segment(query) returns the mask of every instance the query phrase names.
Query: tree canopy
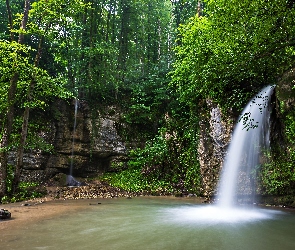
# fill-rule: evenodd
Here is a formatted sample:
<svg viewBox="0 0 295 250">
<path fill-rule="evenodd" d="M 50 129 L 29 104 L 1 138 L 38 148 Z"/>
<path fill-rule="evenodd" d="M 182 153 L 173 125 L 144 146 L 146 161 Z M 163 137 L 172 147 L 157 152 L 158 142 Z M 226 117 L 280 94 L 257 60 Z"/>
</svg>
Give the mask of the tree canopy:
<svg viewBox="0 0 295 250">
<path fill-rule="evenodd" d="M 1 142 L 0 195 L 2 196 L 7 192 L 6 181 L 8 165 L 7 159 L 9 151 L 14 150 L 18 152 L 14 177 L 18 180 L 24 149 L 32 147 L 27 138 L 31 138 L 33 119 L 30 119 L 30 110 L 46 110 L 55 98 L 62 98 L 75 97 L 87 100 L 90 105 L 104 101 L 122 103 L 126 99 L 132 100 L 125 107 L 132 107 L 126 117 L 126 122 L 135 123 L 144 123 L 146 127 L 152 124 L 157 124 L 160 119 L 159 110 L 165 110 L 165 104 L 169 98 L 167 94 L 167 79 L 166 74 L 169 70 L 173 57 L 173 49 L 177 24 L 186 22 L 186 17 L 195 12 L 195 8 L 184 10 L 185 6 L 193 6 L 196 1 L 175 1 L 101 0 L 8 0 L 0 2 L 0 53 L 1 57 L 0 66 L 1 98 L 0 96 Z M 144 110 L 140 117 L 136 120 L 136 114 Z M 14 185 L 18 186 L 16 179 Z"/>
<path fill-rule="evenodd" d="M 295 43 L 294 30 L 294 4 L 290 1 L 281 0 L 275 1 L 239 1 L 235 0 L 227 1 L 220 0 L 216 1 L 204 1 L 206 5 L 203 17 L 193 17 L 188 24 L 180 27 L 180 45 L 176 49 L 176 60 L 173 73 L 173 82 L 180 94 L 183 101 L 191 103 L 197 103 L 198 99 L 211 98 L 226 108 L 237 106 L 239 109 L 245 103 L 245 99 L 257 92 L 263 85 L 275 84 L 278 78 L 287 70 L 294 66 L 294 47 Z"/>
</svg>

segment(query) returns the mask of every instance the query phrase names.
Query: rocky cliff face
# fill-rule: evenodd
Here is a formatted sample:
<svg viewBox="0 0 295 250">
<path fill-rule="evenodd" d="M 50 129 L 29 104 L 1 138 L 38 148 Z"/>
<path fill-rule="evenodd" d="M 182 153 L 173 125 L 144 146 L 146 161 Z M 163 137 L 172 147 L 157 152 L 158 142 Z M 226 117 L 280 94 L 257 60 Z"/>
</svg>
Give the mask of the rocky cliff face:
<svg viewBox="0 0 295 250">
<path fill-rule="evenodd" d="M 226 151 L 228 145 L 231 137 L 231 132 L 233 127 L 233 123 L 231 119 L 224 117 L 219 107 L 215 103 L 210 100 L 206 101 L 208 111 L 209 110 L 211 111 L 207 115 L 207 119 L 203 119 L 200 123 L 200 138 L 198 150 L 199 157 L 201 178 L 202 188 L 202 194 L 205 196 L 210 197 L 214 196 L 216 189 L 219 177 L 220 172 L 222 168 L 223 161 Z"/>
<path fill-rule="evenodd" d="M 78 107 L 75 123 L 75 101 L 69 103 L 59 100 L 53 106 L 54 113 L 53 117 L 48 117 L 49 123 L 48 131 L 39 134 L 49 143 L 54 146 L 54 152 L 50 154 L 42 152 L 41 150 L 36 150 L 26 153 L 24 159 L 24 168 L 22 172 L 22 179 L 33 181 L 46 181 L 60 173 L 69 174 L 71 163 L 73 167 L 73 176 L 82 177 L 93 177 L 105 171 L 111 171 L 116 168 L 123 168 L 126 164 L 128 150 L 132 147 L 132 143 L 123 140 L 118 131 L 118 127 L 123 126 L 120 123 L 120 111 L 114 106 L 108 106 L 100 110 L 91 111 L 86 102 L 78 102 Z M 15 155 L 11 154 L 11 162 Z M 74 129 L 74 122 L 76 125 Z"/>
<path fill-rule="evenodd" d="M 278 81 L 277 88 L 277 96 L 280 102 L 282 102 L 284 104 L 284 108 L 288 111 L 290 112 L 293 111 L 295 102 L 295 68 L 292 68 L 284 74 L 280 80 Z"/>
<path fill-rule="evenodd" d="M 87 103 L 82 101 L 78 102 L 78 107 L 75 122 L 75 99 L 70 104 L 59 99 L 52 107 L 52 117 L 48 117 L 49 123 L 47 131 L 39 132 L 41 136 L 54 147 L 54 152 L 50 154 L 37 150 L 26 152 L 24 159 L 24 168 L 22 172 L 22 180 L 33 181 L 42 181 L 47 182 L 55 176 L 62 174 L 69 174 L 71 165 L 73 166 L 73 177 L 94 177 L 106 171 L 112 171 L 118 169 L 125 169 L 127 160 L 127 154 L 130 149 L 136 147 L 137 143 L 128 142 L 121 137 L 118 129 L 127 125 L 120 123 L 121 114 L 120 110 L 114 106 L 108 106 L 95 110 L 91 110 Z M 209 119 L 203 120 L 200 124 L 201 129 L 199 146 L 198 151 L 201 169 L 202 183 L 202 193 L 206 196 L 213 196 L 215 190 L 223 160 L 230 137 L 232 126 L 232 122 L 226 122 L 218 106 L 210 100 L 207 100 L 207 106 L 210 110 Z M 11 153 L 11 163 L 15 155 Z"/>
</svg>

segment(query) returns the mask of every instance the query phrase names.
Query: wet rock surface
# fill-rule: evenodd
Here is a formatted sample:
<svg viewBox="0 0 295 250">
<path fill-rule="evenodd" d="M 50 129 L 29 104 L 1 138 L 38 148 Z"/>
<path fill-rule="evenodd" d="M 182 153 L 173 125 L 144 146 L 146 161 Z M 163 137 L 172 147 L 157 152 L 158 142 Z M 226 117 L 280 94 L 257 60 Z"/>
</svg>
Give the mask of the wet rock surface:
<svg viewBox="0 0 295 250">
<path fill-rule="evenodd" d="M 207 107 L 210 111 L 209 114 L 205 114 L 199 124 L 200 128 L 200 135 L 198 151 L 199 156 L 201 179 L 202 184 L 201 191 L 202 194 L 207 197 L 213 197 L 215 194 L 216 188 L 218 181 L 220 172 L 222 168 L 223 162 L 229 142 L 231 137 L 231 133 L 233 128 L 233 123 L 231 117 L 224 117 L 219 106 L 210 100 L 207 100 L 206 103 Z"/>
<path fill-rule="evenodd" d="M 11 214 L 8 210 L 4 209 L 0 209 L 0 219 L 10 219 L 11 218 Z"/>
</svg>

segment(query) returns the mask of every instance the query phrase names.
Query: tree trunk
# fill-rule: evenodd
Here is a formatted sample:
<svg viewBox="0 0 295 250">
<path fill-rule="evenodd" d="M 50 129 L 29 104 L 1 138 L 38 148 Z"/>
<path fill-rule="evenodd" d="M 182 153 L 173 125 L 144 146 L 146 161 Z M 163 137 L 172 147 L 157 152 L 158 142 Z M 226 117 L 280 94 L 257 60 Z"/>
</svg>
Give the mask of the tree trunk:
<svg viewBox="0 0 295 250">
<path fill-rule="evenodd" d="M 1 149 L 0 156 L 0 199 L 7 194 L 7 188 L 6 181 L 7 177 L 8 157 L 8 148 L 10 141 L 10 136 L 12 131 L 14 118 L 14 102 L 17 86 L 19 76 L 19 72 L 15 72 L 12 77 L 10 81 L 10 86 L 8 94 L 8 108 L 6 117 L 6 121 L 4 125 L 2 137 L 0 145 Z M 30 0 L 25 0 L 24 13 L 22 21 L 20 27 L 21 30 L 25 30 L 27 25 L 29 8 L 30 8 Z M 6 1 L 7 7 L 8 15 L 10 26 L 12 25 L 11 11 L 10 9 L 9 0 Z M 21 32 L 19 35 L 18 43 L 22 44 L 24 40 L 24 36 Z"/>
<path fill-rule="evenodd" d="M 14 41 L 14 35 L 12 31 L 13 29 L 13 22 L 12 15 L 11 11 L 10 4 L 9 0 L 6 0 L 6 5 L 8 17 L 9 22 L 9 26 L 11 41 Z"/>
<path fill-rule="evenodd" d="M 15 73 L 11 79 L 10 82 L 10 86 L 8 94 L 8 104 L 9 102 L 6 118 L 6 122 L 4 126 L 1 143 L 0 146 L 1 147 L 0 156 L 1 161 L 0 166 L 0 202 L 2 198 L 2 197 L 6 195 L 7 193 L 7 188 L 6 181 L 7 177 L 8 155 L 8 148 L 10 140 L 10 135 L 12 131 L 13 126 L 14 114 L 14 99 L 16 91 L 17 84 L 18 78 L 19 77 L 18 73 Z"/>
<path fill-rule="evenodd" d="M 24 12 L 20 28 L 21 30 L 25 30 L 26 28 L 26 27 L 28 20 L 28 15 L 30 7 L 30 0 L 25 0 Z M 25 34 L 21 33 L 19 35 L 18 43 L 23 44 L 24 40 L 24 35 Z"/>
<path fill-rule="evenodd" d="M 118 71 L 119 77 L 118 77 L 123 83 L 125 79 L 126 70 L 126 66 L 128 51 L 128 39 L 129 35 L 130 9 L 130 5 L 129 0 L 121 0 L 121 12 L 122 10 L 121 17 L 121 28 L 119 40 L 119 46 L 118 67 Z"/>
<path fill-rule="evenodd" d="M 29 117 L 30 111 L 30 107 L 26 105 L 25 110 L 23 115 L 23 119 L 22 130 L 20 140 L 20 144 L 18 148 L 17 155 L 17 161 L 15 169 L 13 184 L 13 192 L 16 192 L 20 181 L 21 170 L 23 167 L 23 160 L 24 150 L 28 132 Z M 36 76 L 34 75 L 33 74 L 28 91 L 27 99 L 27 103 L 30 103 L 32 100 L 32 94 L 35 86 L 36 80 L 35 82 Z M 36 67 L 38 67 L 42 52 L 42 50 L 43 36 L 42 35 L 39 41 L 38 48 L 38 50 L 35 58 L 34 65 Z M 46 29 L 45 30 L 45 34 L 48 27 L 48 25 Z"/>
<path fill-rule="evenodd" d="M 12 130 L 12 126 L 14 114 L 13 100 L 15 95 L 16 87 L 16 83 L 18 78 L 18 74 L 14 74 L 14 75 L 10 82 L 10 86 L 8 94 L 8 102 L 9 104 L 6 119 L 6 123 L 4 128 L 2 132 L 2 137 L 0 147 L 1 147 L 0 156 L 1 161 L 0 164 L 0 203 L 2 198 L 2 197 L 6 195 L 7 191 L 6 178 L 7 180 L 7 164 L 8 166 L 7 157 L 8 159 L 7 152 L 7 147 L 9 144 L 9 136 Z M 13 24 L 11 11 L 10 4 L 9 0 L 6 0 L 6 5 L 9 23 L 10 34 L 11 40 L 12 41 L 14 40 L 14 36 L 12 32 L 11 32 L 13 28 Z"/>
<path fill-rule="evenodd" d="M 198 1 L 197 9 L 197 13 L 198 17 L 201 17 L 202 15 L 202 10 L 201 1 Z"/>
</svg>

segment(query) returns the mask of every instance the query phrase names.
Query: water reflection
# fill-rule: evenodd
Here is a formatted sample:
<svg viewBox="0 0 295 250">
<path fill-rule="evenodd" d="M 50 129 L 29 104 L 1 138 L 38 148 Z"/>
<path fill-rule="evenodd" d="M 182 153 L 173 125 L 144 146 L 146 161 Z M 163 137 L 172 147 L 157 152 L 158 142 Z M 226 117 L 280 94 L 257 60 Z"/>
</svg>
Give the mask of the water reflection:
<svg viewBox="0 0 295 250">
<path fill-rule="evenodd" d="M 240 221 L 236 223 L 227 223 L 213 219 L 215 211 L 210 205 L 206 206 L 199 204 L 194 200 L 180 199 L 146 198 L 136 198 L 129 200 L 125 199 L 103 200 L 100 205 L 90 206 L 88 201 L 79 213 L 71 213 L 36 224 L 30 225 L 24 230 L 17 231 L 15 236 L 1 243 L 1 250 L 22 249 L 74 249 L 133 250 L 159 249 L 163 250 L 220 249 L 232 250 L 243 249 L 268 249 L 295 249 L 294 233 L 295 225 L 295 214 L 273 210 L 256 210 L 262 214 L 266 214 L 266 217 L 253 218 L 249 221 Z"/>
</svg>

